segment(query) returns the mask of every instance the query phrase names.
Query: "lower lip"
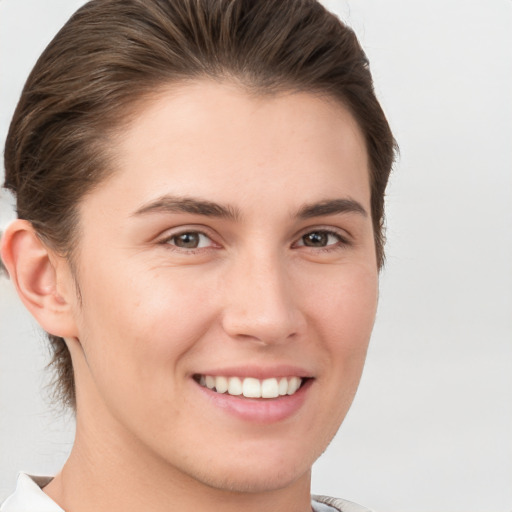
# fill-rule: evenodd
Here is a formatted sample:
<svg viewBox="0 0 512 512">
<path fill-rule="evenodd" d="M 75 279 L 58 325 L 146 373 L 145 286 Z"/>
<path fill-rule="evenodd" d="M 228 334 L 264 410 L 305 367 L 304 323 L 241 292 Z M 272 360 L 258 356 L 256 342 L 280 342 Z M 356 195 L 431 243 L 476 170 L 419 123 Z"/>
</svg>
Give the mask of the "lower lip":
<svg viewBox="0 0 512 512">
<path fill-rule="evenodd" d="M 286 395 L 271 399 L 257 399 L 218 393 L 200 385 L 193 380 L 194 384 L 205 397 L 218 408 L 243 420 L 254 423 L 268 424 L 286 420 L 298 412 L 304 403 L 313 379 L 308 379 L 294 395 Z"/>
</svg>

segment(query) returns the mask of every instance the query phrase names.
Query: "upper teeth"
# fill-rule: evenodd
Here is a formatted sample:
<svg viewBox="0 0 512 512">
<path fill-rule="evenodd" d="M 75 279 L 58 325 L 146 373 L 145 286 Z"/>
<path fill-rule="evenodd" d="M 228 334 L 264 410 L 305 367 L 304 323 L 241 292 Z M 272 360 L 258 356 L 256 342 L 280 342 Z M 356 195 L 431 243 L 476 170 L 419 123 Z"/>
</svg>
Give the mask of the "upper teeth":
<svg viewBox="0 0 512 512">
<path fill-rule="evenodd" d="M 274 398 L 285 395 L 292 395 L 300 388 L 302 381 L 300 377 L 280 378 L 270 378 L 262 380 L 255 378 L 249 377 L 242 379 L 238 377 L 212 376 L 204 375 L 199 378 L 199 384 L 220 393 L 226 393 L 236 396 L 242 395 L 249 398 Z"/>
</svg>

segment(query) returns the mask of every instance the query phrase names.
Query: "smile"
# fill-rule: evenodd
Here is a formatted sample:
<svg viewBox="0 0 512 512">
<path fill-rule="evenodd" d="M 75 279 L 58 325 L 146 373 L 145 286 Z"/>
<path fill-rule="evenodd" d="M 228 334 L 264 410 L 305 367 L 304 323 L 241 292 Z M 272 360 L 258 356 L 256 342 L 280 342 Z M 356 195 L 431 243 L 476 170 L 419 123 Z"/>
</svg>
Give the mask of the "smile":
<svg viewBox="0 0 512 512">
<path fill-rule="evenodd" d="M 196 375 L 195 379 L 201 386 L 209 389 L 217 393 L 228 394 L 234 396 L 242 396 L 248 398 L 262 398 L 269 399 L 287 395 L 294 395 L 302 385 L 303 379 L 295 376 L 291 377 L 268 378 L 263 380 L 251 377 L 241 378 L 237 377 L 201 375 Z"/>
</svg>

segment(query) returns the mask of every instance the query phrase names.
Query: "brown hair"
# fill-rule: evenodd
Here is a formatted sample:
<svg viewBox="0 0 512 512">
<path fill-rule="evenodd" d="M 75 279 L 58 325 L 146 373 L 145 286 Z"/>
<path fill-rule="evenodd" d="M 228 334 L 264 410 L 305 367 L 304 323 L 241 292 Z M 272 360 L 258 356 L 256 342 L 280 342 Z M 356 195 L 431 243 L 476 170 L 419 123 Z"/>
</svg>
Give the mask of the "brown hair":
<svg viewBox="0 0 512 512">
<path fill-rule="evenodd" d="M 256 92 L 265 93 L 289 89 L 322 93 L 338 99 L 352 112 L 365 137 L 370 164 L 371 207 L 378 264 L 383 264 L 384 193 L 395 154 L 395 142 L 383 112 L 375 96 L 367 59 L 353 32 L 315 0 L 92 0 L 75 13 L 41 55 L 26 83 L 11 124 L 5 147 L 6 187 L 16 194 L 18 216 L 31 222 L 44 242 L 71 260 L 79 237 L 77 206 L 84 195 L 109 174 L 108 138 L 123 122 L 136 103 L 166 84 L 198 78 L 231 79 Z M 73 370 L 70 355 L 63 339 L 49 334 L 53 352 L 53 365 L 57 372 L 57 391 L 64 404 L 75 406 Z"/>
</svg>

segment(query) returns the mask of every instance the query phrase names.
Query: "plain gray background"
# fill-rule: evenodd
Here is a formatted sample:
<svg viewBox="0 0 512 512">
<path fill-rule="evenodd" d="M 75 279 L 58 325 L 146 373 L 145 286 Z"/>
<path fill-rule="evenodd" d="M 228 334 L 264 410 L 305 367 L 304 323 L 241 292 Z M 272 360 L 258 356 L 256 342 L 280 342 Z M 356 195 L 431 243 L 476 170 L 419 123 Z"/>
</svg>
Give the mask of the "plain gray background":
<svg viewBox="0 0 512 512">
<path fill-rule="evenodd" d="M 341 496 L 385 512 L 397 511 L 420 512 L 512 511 L 512 0 L 432 0 L 426 3 L 401 0 L 326 0 L 326 4 L 354 28 L 369 56 L 378 94 L 402 150 L 388 192 L 388 227 L 387 266 L 382 276 L 380 308 L 365 372 L 356 401 L 336 439 L 314 468 L 313 492 Z M 73 421 L 49 407 L 43 385 L 49 380 L 43 369 L 48 356 L 40 332 L 22 308 L 7 278 L 0 279 L 0 501 L 14 489 L 17 470 L 51 475 L 61 467 L 72 442 Z M 0 0 L 0 139 L 3 145 L 8 123 L 24 81 L 38 54 L 82 0 Z M 0 199 L 0 230 L 13 217 L 10 198 L 4 192 Z"/>
</svg>

